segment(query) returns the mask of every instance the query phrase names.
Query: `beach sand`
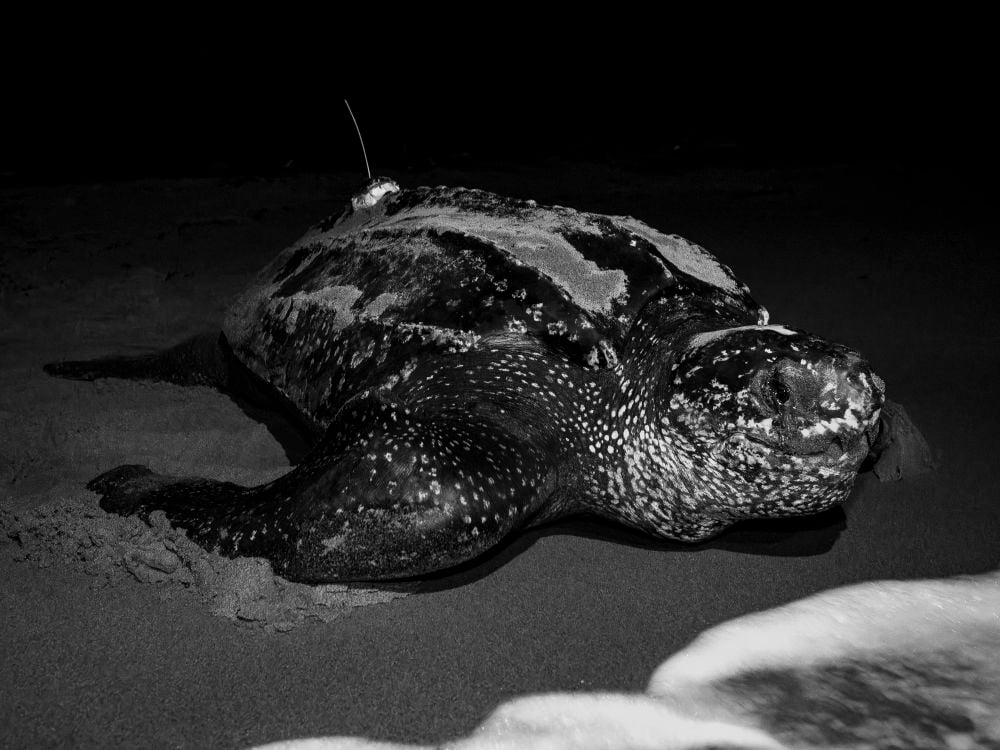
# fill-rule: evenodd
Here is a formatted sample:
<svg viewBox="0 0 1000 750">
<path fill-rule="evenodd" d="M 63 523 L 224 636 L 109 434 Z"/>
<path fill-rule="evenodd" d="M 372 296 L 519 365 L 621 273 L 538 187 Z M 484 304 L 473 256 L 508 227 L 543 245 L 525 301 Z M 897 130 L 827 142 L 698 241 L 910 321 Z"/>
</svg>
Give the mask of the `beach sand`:
<svg viewBox="0 0 1000 750">
<path fill-rule="evenodd" d="M 353 174 L 299 175 L 265 179 L 186 179 L 3 188 L 0 198 L 0 526 L 0 600 L 6 616 L 0 643 L 0 744 L 6 747 L 237 747 L 304 736 L 360 735 L 383 740 L 434 742 L 466 734 L 503 701 L 533 691 L 642 691 L 656 666 L 715 623 L 841 585 L 882 578 L 931 578 L 990 570 L 1000 561 L 995 381 L 1000 370 L 1000 315 L 995 306 L 998 221 L 978 186 L 943 168 L 864 162 L 773 168 L 681 168 L 554 161 L 545 164 L 389 174 L 404 184 L 463 185 L 610 214 L 629 214 L 703 245 L 734 269 L 778 322 L 802 328 L 862 350 L 928 440 L 938 464 L 934 473 L 893 483 L 864 474 L 846 506 L 811 518 L 745 525 L 699 547 L 664 543 L 597 521 L 571 520 L 518 534 L 488 557 L 401 591 L 286 585 L 255 561 L 229 562 L 205 554 L 167 528 L 105 515 L 84 483 L 121 462 L 146 464 L 156 471 L 256 484 L 283 473 L 290 458 L 268 429 L 214 390 L 125 382 L 76 383 L 48 378 L 40 368 L 47 361 L 150 350 L 217 328 L 227 302 L 268 258 L 342 205 L 359 182 Z"/>
</svg>

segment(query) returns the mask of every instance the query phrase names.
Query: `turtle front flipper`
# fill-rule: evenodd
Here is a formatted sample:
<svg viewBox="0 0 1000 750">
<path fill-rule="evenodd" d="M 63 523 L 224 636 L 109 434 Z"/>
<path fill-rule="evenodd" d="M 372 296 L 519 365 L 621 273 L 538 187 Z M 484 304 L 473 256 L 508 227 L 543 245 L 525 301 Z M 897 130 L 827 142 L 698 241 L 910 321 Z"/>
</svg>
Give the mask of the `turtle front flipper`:
<svg viewBox="0 0 1000 750">
<path fill-rule="evenodd" d="M 146 465 L 122 465 L 103 473 L 87 483 L 86 488 L 101 495 L 102 499 L 100 505 L 104 510 L 125 515 L 142 514 L 144 510 L 142 500 L 150 495 L 151 491 L 160 486 L 175 483 L 171 479 L 155 474 Z"/>
<path fill-rule="evenodd" d="M 175 523 L 196 532 L 195 524 L 214 515 L 213 510 L 239 509 L 239 498 L 252 491 L 235 484 L 200 478 L 183 478 L 158 474 L 143 465 L 121 465 L 98 476 L 86 484 L 87 489 L 101 495 L 100 505 L 102 509 L 122 515 L 138 515 L 145 519 L 153 510 L 164 510 Z"/>
<path fill-rule="evenodd" d="M 319 582 L 390 579 L 425 574 L 477 557 L 531 517 L 550 493 L 554 477 L 544 451 L 512 437 L 492 422 L 471 420 L 465 415 L 423 417 L 406 408 L 369 397 L 353 400 L 306 460 L 287 475 L 254 489 L 205 479 L 179 479 L 159 476 L 142 467 L 124 466 L 96 478 L 88 486 L 103 495 L 101 506 L 116 513 L 145 515 L 161 509 L 173 525 L 182 528 L 200 545 L 228 556 L 258 556 L 270 559 L 276 572 L 290 579 Z"/>
</svg>

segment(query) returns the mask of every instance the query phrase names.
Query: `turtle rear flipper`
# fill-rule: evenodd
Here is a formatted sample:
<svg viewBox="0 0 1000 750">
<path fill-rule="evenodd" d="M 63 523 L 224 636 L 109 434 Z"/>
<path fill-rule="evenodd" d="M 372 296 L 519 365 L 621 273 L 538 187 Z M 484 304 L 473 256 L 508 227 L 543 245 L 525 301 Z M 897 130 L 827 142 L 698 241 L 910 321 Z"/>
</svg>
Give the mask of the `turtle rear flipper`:
<svg viewBox="0 0 1000 750">
<path fill-rule="evenodd" d="M 113 378 L 169 382 L 181 385 L 206 385 L 224 389 L 230 385 L 233 356 L 222 334 L 215 333 L 195 336 L 165 350 L 137 356 L 110 356 L 89 360 L 55 362 L 44 365 L 45 372 L 53 376 L 70 379 L 90 381 L 102 378 Z"/>
<path fill-rule="evenodd" d="M 377 580 L 415 576 L 440 570 L 474 558 L 530 519 L 551 493 L 554 473 L 543 451 L 507 433 L 494 424 L 458 416 L 423 418 L 407 408 L 365 396 L 347 405 L 323 439 L 298 467 L 271 483 L 251 488 L 206 479 L 165 477 L 138 466 L 121 466 L 96 478 L 87 486 L 102 495 L 101 505 L 106 511 L 144 516 L 161 509 L 173 526 L 184 528 L 189 537 L 207 549 L 229 556 L 255 556 L 270 559 L 276 572 L 290 579 L 316 582 Z"/>
<path fill-rule="evenodd" d="M 310 418 L 303 414 L 279 391 L 247 368 L 234 354 L 223 333 L 213 333 L 196 336 L 161 351 L 135 356 L 111 356 L 88 360 L 55 362 L 44 365 L 43 369 L 50 375 L 68 379 L 88 381 L 104 378 L 166 382 L 183 386 L 202 386 L 213 387 L 231 397 L 248 416 L 264 424 L 285 449 L 294 464 L 321 437 L 322 431 Z"/>
<path fill-rule="evenodd" d="M 295 411 L 275 388 L 247 368 L 233 352 L 223 333 L 212 333 L 195 336 L 169 348 L 143 355 L 129 356 L 110 356 L 87 360 L 53 362 L 42 366 L 47 374 L 61 378 L 89 381 L 104 378 L 157 381 L 186 386 L 204 386 L 213 387 L 229 395 L 258 407 L 278 411 Z"/>
</svg>

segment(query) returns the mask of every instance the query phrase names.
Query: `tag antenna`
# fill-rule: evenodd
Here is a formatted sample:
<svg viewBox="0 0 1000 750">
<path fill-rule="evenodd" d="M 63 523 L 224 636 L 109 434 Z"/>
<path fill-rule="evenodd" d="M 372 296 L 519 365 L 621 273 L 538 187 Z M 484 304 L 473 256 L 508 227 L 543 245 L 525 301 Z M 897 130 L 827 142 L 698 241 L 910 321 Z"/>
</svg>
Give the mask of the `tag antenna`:
<svg viewBox="0 0 1000 750">
<path fill-rule="evenodd" d="M 362 135 L 356 119 L 346 98 L 345 97 L 344 101 L 354 124 L 360 141 L 365 162 L 368 179 L 371 180 L 371 172 L 367 157 L 366 151 Z"/>
</svg>

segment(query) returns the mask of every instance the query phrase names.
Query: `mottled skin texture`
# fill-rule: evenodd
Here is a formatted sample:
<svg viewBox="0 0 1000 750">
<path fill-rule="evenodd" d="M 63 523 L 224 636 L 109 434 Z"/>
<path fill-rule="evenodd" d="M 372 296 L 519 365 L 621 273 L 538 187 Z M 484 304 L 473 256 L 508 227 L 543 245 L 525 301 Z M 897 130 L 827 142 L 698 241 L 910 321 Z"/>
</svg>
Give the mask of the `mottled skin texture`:
<svg viewBox="0 0 1000 750">
<path fill-rule="evenodd" d="M 286 577 L 314 581 L 385 579 L 428 573 L 473 558 L 518 527 L 575 512 L 590 511 L 663 537 L 699 541 L 742 519 L 818 512 L 846 499 L 877 424 L 884 386 L 855 353 L 802 332 L 766 324 L 766 314 L 729 270 L 699 247 L 625 217 L 606 217 L 459 189 L 421 188 L 407 192 L 382 182 L 378 199 L 356 201 L 338 220 L 323 222 L 273 261 L 229 311 L 222 337 L 201 337 L 159 354 L 48 365 L 48 372 L 69 378 L 138 377 L 213 384 L 235 395 L 279 405 L 316 438 L 312 452 L 286 475 L 261 487 L 161 476 L 139 466 L 121 466 L 90 482 L 106 510 L 145 514 L 159 508 L 200 543 L 225 554 L 265 556 Z"/>
</svg>

